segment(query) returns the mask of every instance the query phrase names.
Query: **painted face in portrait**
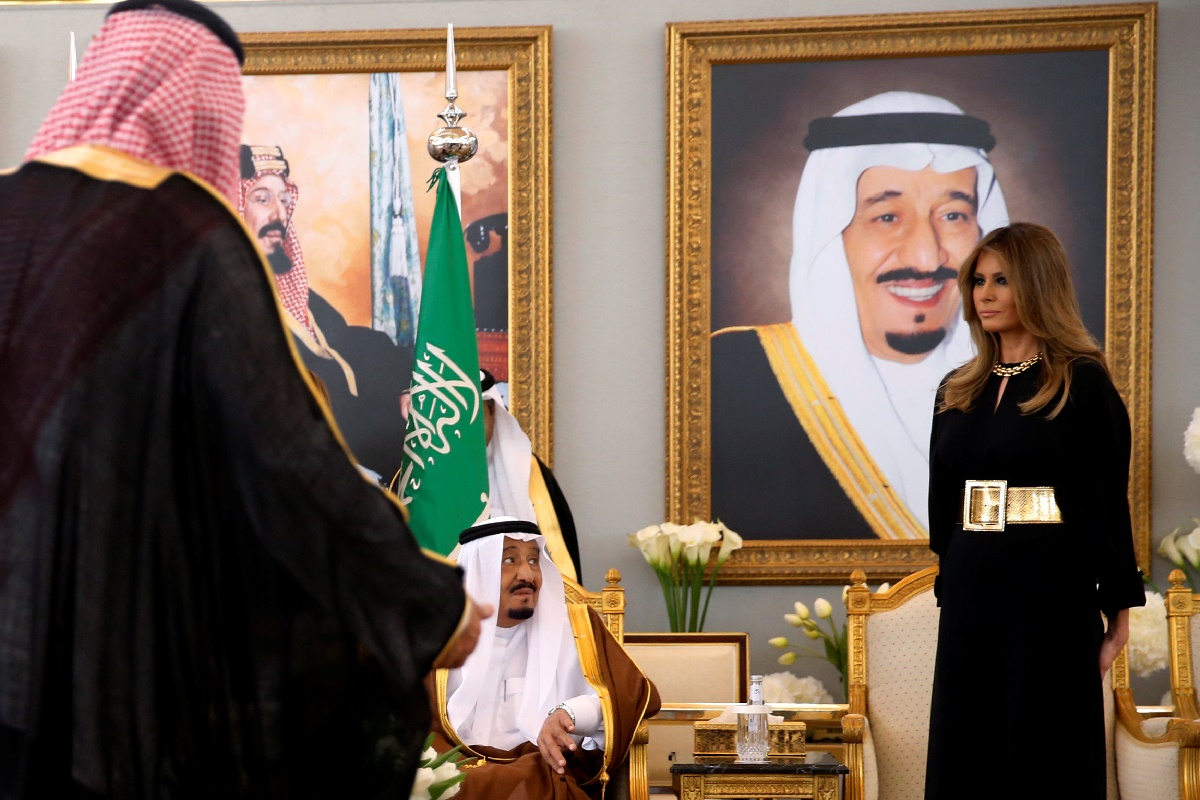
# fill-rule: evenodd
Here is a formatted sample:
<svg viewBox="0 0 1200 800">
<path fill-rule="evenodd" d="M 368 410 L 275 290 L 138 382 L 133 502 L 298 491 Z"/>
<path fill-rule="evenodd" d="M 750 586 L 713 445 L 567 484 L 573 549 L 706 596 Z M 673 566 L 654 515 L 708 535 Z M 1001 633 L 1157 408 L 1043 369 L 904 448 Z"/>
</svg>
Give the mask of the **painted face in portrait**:
<svg viewBox="0 0 1200 800">
<path fill-rule="evenodd" d="M 277 252 L 282 252 L 288 224 L 294 205 L 292 193 L 282 177 L 272 174 L 264 174 L 255 181 L 247 191 L 243 215 L 247 226 L 257 238 L 264 253 L 270 258 Z"/>
<path fill-rule="evenodd" d="M 834 397 L 861 444 L 919 526 L 927 526 L 928 452 L 934 396 L 941 378 L 975 354 L 969 329 L 961 317 L 962 297 L 955 283 L 958 268 L 982 235 L 1009 222 L 1004 197 L 987 153 L 996 143 L 986 120 L 970 116 L 945 97 L 891 90 L 857 102 L 830 116 L 811 120 L 803 144 L 810 152 L 801 175 L 793 214 L 792 256 L 789 273 L 792 324 L 821 384 L 818 390 Z"/>
<path fill-rule="evenodd" d="M 533 616 L 542 582 L 540 559 L 540 543 L 535 540 L 521 540 L 505 536 L 501 562 L 500 593 L 496 625 L 503 628 L 511 627 Z"/>
<path fill-rule="evenodd" d="M 959 267 L 980 237 L 977 215 L 977 171 L 973 166 L 945 174 L 928 167 L 918 171 L 878 165 L 865 170 L 858 180 L 854 218 L 842 233 L 864 343 L 869 354 L 900 363 L 916 363 L 943 342 L 958 319 L 961 299 L 956 283 Z"/>
</svg>

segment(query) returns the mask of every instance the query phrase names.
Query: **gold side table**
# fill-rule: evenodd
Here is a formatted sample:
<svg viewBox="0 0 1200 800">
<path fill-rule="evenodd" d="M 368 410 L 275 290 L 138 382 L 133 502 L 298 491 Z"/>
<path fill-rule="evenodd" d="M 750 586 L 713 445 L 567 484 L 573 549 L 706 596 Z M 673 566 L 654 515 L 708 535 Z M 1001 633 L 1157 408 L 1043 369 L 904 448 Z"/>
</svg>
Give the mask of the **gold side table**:
<svg viewBox="0 0 1200 800">
<path fill-rule="evenodd" d="M 674 789 L 679 800 L 722 800 L 726 798 L 808 798 L 812 800 L 841 800 L 843 778 L 850 770 L 827 754 L 821 754 L 814 762 L 785 762 L 749 763 L 739 762 L 696 764 L 676 764 L 671 767 Z"/>
</svg>

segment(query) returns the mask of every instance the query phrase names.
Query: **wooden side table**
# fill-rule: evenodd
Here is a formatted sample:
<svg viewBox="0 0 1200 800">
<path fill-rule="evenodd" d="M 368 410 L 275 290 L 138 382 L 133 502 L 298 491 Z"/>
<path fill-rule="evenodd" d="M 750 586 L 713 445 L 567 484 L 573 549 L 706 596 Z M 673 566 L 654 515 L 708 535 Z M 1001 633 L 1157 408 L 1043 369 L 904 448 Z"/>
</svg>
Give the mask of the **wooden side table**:
<svg viewBox="0 0 1200 800">
<path fill-rule="evenodd" d="M 783 762 L 754 763 L 676 764 L 671 767 L 674 788 L 679 800 L 697 800 L 733 798 L 808 798 L 812 800 L 841 800 L 843 776 L 849 773 L 848 767 L 827 754 L 821 754 L 820 758 L 811 763 Z"/>
</svg>

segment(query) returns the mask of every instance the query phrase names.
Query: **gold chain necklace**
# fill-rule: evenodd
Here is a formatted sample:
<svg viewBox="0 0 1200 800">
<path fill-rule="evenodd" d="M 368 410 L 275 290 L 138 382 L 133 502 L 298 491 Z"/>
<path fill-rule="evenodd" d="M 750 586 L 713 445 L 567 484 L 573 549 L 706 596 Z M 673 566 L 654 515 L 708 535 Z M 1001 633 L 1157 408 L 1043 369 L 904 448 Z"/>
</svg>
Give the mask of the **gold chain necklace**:
<svg viewBox="0 0 1200 800">
<path fill-rule="evenodd" d="M 1042 354 L 1040 351 L 1033 356 L 1013 366 L 1006 366 L 997 362 L 990 368 L 993 374 L 1004 377 L 1011 377 L 1022 373 L 1027 370 L 1042 359 Z"/>
</svg>

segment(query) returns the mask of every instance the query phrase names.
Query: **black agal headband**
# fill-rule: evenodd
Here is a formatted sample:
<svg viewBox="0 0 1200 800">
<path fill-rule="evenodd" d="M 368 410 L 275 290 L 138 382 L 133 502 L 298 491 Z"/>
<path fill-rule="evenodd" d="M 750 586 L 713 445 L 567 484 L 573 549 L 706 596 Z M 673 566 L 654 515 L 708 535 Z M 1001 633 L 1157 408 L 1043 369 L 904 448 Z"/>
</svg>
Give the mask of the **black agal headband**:
<svg viewBox="0 0 1200 800">
<path fill-rule="evenodd" d="M 986 121 L 974 117 L 958 114 L 911 112 L 828 117 L 811 120 L 803 145 L 811 151 L 836 147 L 907 143 L 917 143 L 959 145 L 989 151 L 997 144 Z"/>
<path fill-rule="evenodd" d="M 459 539 L 460 545 L 465 545 L 471 542 L 491 535 L 521 533 L 537 535 L 541 533 L 536 523 L 519 520 L 497 520 L 473 526 L 461 532 Z"/>
<path fill-rule="evenodd" d="M 193 0 L 125 0 L 111 7 L 105 17 L 121 12 L 158 7 L 173 13 L 186 17 L 202 24 L 221 40 L 236 56 L 240 65 L 244 66 L 245 56 L 243 48 L 236 34 L 230 25 L 213 11 Z"/>
</svg>

